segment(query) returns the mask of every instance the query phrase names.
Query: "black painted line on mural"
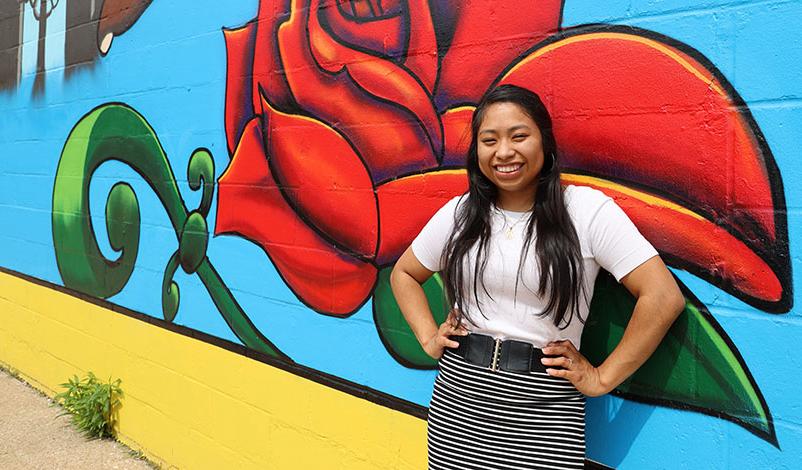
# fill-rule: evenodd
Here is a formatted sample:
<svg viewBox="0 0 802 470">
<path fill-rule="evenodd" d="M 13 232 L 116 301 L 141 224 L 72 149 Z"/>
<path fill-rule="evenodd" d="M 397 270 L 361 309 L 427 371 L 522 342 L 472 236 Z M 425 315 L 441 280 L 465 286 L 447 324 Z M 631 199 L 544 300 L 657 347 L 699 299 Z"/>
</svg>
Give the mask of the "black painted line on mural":
<svg viewBox="0 0 802 470">
<path fill-rule="evenodd" d="M 42 287 L 48 288 L 103 308 L 178 334 L 204 342 L 277 368 L 320 384 L 371 402 L 421 419 L 426 419 L 427 408 L 369 387 L 296 363 L 284 361 L 248 348 L 243 345 L 181 325 L 168 322 L 154 316 L 132 310 L 114 303 L 91 296 L 72 289 L 37 278 L 5 267 L 0 266 L 0 272 L 32 283 Z"/>
</svg>

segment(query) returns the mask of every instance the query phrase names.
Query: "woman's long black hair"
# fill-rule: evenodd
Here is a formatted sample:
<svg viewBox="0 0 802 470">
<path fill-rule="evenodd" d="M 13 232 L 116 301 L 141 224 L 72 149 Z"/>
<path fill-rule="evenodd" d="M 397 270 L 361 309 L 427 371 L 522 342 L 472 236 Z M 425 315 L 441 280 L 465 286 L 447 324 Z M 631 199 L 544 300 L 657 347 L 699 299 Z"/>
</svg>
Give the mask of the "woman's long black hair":
<svg viewBox="0 0 802 470">
<path fill-rule="evenodd" d="M 525 228 L 525 241 L 520 257 L 515 287 L 516 294 L 524 263 L 533 239 L 536 238 L 535 252 L 540 274 L 537 295 L 548 300 L 543 315 L 553 315 L 553 323 L 561 328 L 567 327 L 575 314 L 583 321 L 578 312 L 580 295 L 584 295 L 582 257 L 577 233 L 566 209 L 560 182 L 559 156 L 549 113 L 538 95 L 526 89 L 512 85 L 501 85 L 486 93 L 474 111 L 471 124 L 471 139 L 466 166 L 469 182 L 467 198 L 456 213 L 454 229 L 444 251 L 443 277 L 448 305 L 457 307 L 459 319 L 475 323 L 470 316 L 476 313 L 466 310 L 466 295 L 473 295 L 478 307 L 478 291 L 480 287 L 487 293 L 482 277 L 487 263 L 487 247 L 491 231 L 490 219 L 498 194 L 497 188 L 480 170 L 478 159 L 478 133 L 488 106 L 497 103 L 512 103 L 517 105 L 538 125 L 542 138 L 544 162 L 538 179 L 533 211 Z M 478 246 L 473 268 L 472 285 L 465 285 L 467 277 L 463 266 L 473 246 Z"/>
</svg>

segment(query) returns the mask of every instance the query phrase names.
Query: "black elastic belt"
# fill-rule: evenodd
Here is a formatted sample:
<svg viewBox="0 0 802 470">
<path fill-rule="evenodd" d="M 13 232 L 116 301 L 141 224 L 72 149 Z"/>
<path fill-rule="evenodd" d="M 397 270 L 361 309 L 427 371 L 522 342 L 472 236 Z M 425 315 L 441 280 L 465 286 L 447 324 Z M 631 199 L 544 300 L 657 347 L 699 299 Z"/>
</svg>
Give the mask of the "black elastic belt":
<svg viewBox="0 0 802 470">
<path fill-rule="evenodd" d="M 495 371 L 499 370 L 511 372 L 526 373 L 534 371 L 545 372 L 546 368 L 540 360 L 544 357 L 548 357 L 543 354 L 542 350 L 526 342 L 514 340 L 501 340 L 485 335 L 471 333 L 466 336 L 453 336 L 449 338 L 458 342 L 460 346 L 451 350 L 468 362 Z"/>
</svg>

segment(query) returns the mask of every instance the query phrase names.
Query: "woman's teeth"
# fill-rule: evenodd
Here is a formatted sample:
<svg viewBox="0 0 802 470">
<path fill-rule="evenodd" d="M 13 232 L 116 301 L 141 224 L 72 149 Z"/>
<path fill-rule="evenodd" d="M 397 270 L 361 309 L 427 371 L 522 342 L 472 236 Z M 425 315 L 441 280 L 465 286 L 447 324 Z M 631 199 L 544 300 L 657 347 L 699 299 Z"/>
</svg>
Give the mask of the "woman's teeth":
<svg viewBox="0 0 802 470">
<path fill-rule="evenodd" d="M 496 171 L 503 173 L 511 173 L 516 171 L 523 165 L 521 164 L 514 164 L 512 165 L 496 166 Z"/>
</svg>

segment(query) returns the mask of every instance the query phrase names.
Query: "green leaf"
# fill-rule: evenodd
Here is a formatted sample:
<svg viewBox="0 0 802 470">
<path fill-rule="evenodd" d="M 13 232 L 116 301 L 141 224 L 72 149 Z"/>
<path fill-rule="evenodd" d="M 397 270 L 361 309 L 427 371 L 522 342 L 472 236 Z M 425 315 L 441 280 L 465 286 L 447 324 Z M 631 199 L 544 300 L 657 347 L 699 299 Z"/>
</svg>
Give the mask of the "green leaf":
<svg viewBox="0 0 802 470">
<path fill-rule="evenodd" d="M 403 317 L 391 289 L 389 280 L 392 267 L 386 267 L 379 272 L 377 285 L 374 292 L 373 303 L 374 318 L 380 337 L 390 353 L 403 365 L 414 368 L 431 369 L 436 367 L 437 361 L 426 354 L 418 342 L 411 329 Z M 429 304 L 437 324 L 443 323 L 448 313 L 445 307 L 442 282 L 438 274 L 434 274 L 423 286 Z"/>
<path fill-rule="evenodd" d="M 772 444 L 777 445 L 775 430 L 767 404 L 736 347 L 706 308 L 681 282 L 677 280 L 686 298 L 686 307 L 655 352 L 640 369 L 613 392 L 625 398 L 670 407 L 693 410 L 732 421 Z M 636 301 L 609 273 L 601 273 L 597 279 L 590 312 L 582 338 L 582 353 L 594 364 L 599 365 L 620 341 L 633 310 Z"/>
</svg>

